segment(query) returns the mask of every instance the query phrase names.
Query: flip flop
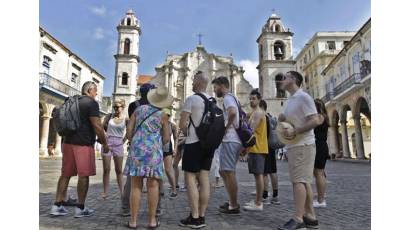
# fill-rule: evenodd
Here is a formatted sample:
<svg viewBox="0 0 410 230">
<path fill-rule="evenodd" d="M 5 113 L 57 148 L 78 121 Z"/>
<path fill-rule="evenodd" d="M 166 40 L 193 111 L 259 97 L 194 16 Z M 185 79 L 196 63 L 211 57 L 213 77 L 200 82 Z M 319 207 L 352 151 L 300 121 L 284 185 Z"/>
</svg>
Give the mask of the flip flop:
<svg viewBox="0 0 410 230">
<path fill-rule="evenodd" d="M 159 227 L 160 227 L 160 223 L 158 219 L 157 220 L 156 225 L 154 226 L 149 226 L 148 224 L 147 229 L 153 230 Z"/>
<path fill-rule="evenodd" d="M 123 225 L 129 229 L 137 229 L 138 227 L 138 225 L 134 227 L 132 226 L 130 226 L 129 220 L 126 224 Z"/>
</svg>

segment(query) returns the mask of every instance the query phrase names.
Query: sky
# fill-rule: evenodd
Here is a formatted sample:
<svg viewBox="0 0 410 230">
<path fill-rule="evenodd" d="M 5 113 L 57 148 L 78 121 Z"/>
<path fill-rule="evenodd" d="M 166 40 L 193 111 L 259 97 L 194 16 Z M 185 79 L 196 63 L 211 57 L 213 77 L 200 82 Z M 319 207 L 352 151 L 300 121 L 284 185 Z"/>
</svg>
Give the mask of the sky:
<svg viewBox="0 0 410 230">
<path fill-rule="evenodd" d="M 258 73 L 256 69 L 258 58 L 256 38 L 260 35 L 261 29 L 273 11 L 281 17 L 285 27 L 289 27 L 294 34 L 293 39 L 293 56 L 296 57 L 298 53 L 313 35 L 319 31 L 356 31 L 371 17 L 370 0 L 194 0 L 40 0 L 40 12 L 39 25 L 89 64 L 106 78 L 104 82 L 104 96 L 110 96 L 113 92 L 115 64 L 114 54 L 117 48 L 117 34 L 116 27 L 128 9 L 132 9 L 140 22 L 142 32 L 139 49 L 140 53 L 139 74 L 155 75 L 155 67 L 165 61 L 167 51 L 171 54 L 181 54 L 194 50 L 198 42 L 197 33 L 203 34 L 202 43 L 208 52 L 224 56 L 228 56 L 232 53 L 235 63 L 244 67 L 245 71 L 245 76 L 256 89 L 258 85 Z"/>
</svg>

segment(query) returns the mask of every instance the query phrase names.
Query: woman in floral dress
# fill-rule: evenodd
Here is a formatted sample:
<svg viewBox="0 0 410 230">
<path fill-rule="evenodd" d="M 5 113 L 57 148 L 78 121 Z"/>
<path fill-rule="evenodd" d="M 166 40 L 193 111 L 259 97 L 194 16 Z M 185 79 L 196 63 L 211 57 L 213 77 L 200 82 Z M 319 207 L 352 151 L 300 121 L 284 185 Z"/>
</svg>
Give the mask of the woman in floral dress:
<svg viewBox="0 0 410 230">
<path fill-rule="evenodd" d="M 168 116 L 160 110 L 163 108 L 170 107 L 173 100 L 172 96 L 168 94 L 168 89 L 164 87 L 150 90 L 147 96 L 150 105 L 142 105 L 137 108 L 131 117 L 127 129 L 127 137 L 130 142 L 130 150 L 124 170 L 124 175 L 131 175 L 131 194 L 130 199 L 131 217 L 126 226 L 130 228 L 136 228 L 138 212 L 140 206 L 141 192 L 143 185 L 143 178 L 147 178 L 148 198 L 148 213 L 149 221 L 148 228 L 152 229 L 159 226 L 159 221 L 156 220 L 156 211 L 159 195 L 159 181 L 164 177 L 163 155 L 162 148 L 164 143 L 169 142 L 170 133 Z"/>
</svg>

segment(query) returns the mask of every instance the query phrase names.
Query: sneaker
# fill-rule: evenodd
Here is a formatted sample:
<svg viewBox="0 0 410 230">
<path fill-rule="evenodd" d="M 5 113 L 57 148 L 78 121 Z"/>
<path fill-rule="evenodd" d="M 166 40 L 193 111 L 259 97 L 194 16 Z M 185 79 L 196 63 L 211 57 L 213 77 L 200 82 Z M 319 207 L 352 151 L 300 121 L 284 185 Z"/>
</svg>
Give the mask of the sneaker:
<svg viewBox="0 0 410 230">
<path fill-rule="evenodd" d="M 215 186 L 215 188 L 219 188 L 224 187 L 224 184 L 222 183 L 216 183 Z"/>
<path fill-rule="evenodd" d="M 327 207 L 326 200 L 322 200 L 324 201 L 321 203 L 320 203 L 316 200 L 314 200 L 313 203 L 313 207 L 316 208 L 325 208 Z"/>
<path fill-rule="evenodd" d="M 156 217 L 159 217 L 163 215 L 163 213 L 162 209 L 157 209 L 156 212 Z"/>
<path fill-rule="evenodd" d="M 199 221 L 201 226 L 204 227 L 206 226 L 205 219 L 205 217 L 203 217 L 199 216 Z"/>
<path fill-rule="evenodd" d="M 188 189 L 184 186 L 182 187 L 181 187 L 177 190 L 180 192 L 186 192 L 187 190 Z"/>
<path fill-rule="evenodd" d="M 261 203 L 258 207 L 258 204 L 257 206 L 254 202 L 249 204 L 245 206 L 244 205 L 244 210 L 251 211 L 263 211 L 263 203 Z"/>
<path fill-rule="evenodd" d="M 131 215 L 130 212 L 130 210 L 128 209 L 122 209 L 121 212 L 121 216 L 126 217 Z"/>
<path fill-rule="evenodd" d="M 92 215 L 93 215 L 94 212 L 95 211 L 86 207 L 83 209 L 81 209 L 77 207 L 75 209 L 75 216 L 74 216 L 75 218 L 88 217 Z"/>
<path fill-rule="evenodd" d="M 68 212 L 64 206 L 62 204 L 61 206 L 53 205 L 50 212 L 50 215 L 57 216 L 63 216 L 68 214 Z"/>
<path fill-rule="evenodd" d="M 255 194 L 257 193 L 255 189 L 252 193 L 251 191 L 251 195 L 257 195 Z"/>
<path fill-rule="evenodd" d="M 178 194 L 173 192 L 171 192 L 169 196 L 170 199 L 173 199 L 177 198 Z"/>
<path fill-rule="evenodd" d="M 278 197 L 272 197 L 270 201 L 271 204 L 280 205 L 280 201 L 279 201 Z"/>
<path fill-rule="evenodd" d="M 68 196 L 70 197 L 66 200 L 68 201 L 63 201 L 62 205 L 67 206 L 76 206 L 77 204 L 77 199 L 76 199 L 71 196 Z"/>
<path fill-rule="evenodd" d="M 251 202 L 247 202 L 246 201 L 245 206 L 252 206 L 250 205 L 254 204 L 254 200 L 249 201 Z"/>
<path fill-rule="evenodd" d="M 227 209 L 229 206 L 229 202 L 225 202 L 225 203 L 219 206 L 219 209 Z"/>
<path fill-rule="evenodd" d="M 228 206 L 224 206 L 224 207 L 219 209 L 219 212 L 224 214 L 233 215 L 239 215 L 240 213 L 240 208 L 239 204 L 238 207 L 231 209 L 229 208 L 229 204 Z"/>
<path fill-rule="evenodd" d="M 180 220 L 179 225 L 180 226 L 185 227 L 189 227 L 194 229 L 198 229 L 206 226 L 205 221 L 205 220 L 204 216 L 202 222 L 200 217 L 196 219 L 192 217 L 191 213 L 186 219 L 184 219 Z"/>
<path fill-rule="evenodd" d="M 303 216 L 303 221 L 305 224 L 307 228 L 312 229 L 319 229 L 319 224 L 317 219 L 315 220 L 309 218 L 305 216 Z"/>
<path fill-rule="evenodd" d="M 304 222 L 300 223 L 296 222 L 293 218 L 291 219 L 281 227 L 278 228 L 278 230 L 306 230 L 306 226 Z"/>
</svg>

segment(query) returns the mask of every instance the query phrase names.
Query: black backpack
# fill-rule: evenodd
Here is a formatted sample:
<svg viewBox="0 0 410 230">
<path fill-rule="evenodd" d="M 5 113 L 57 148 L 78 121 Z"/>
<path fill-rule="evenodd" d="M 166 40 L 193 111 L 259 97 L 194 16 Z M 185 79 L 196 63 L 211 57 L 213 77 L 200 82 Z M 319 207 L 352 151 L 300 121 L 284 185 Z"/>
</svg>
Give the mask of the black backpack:
<svg viewBox="0 0 410 230">
<path fill-rule="evenodd" d="M 195 129 L 195 132 L 199 139 L 202 149 L 215 150 L 220 145 L 225 134 L 225 124 L 224 120 L 223 111 L 217 106 L 215 98 L 209 98 L 209 99 L 202 94 L 196 92 L 195 96 L 196 95 L 200 96 L 204 100 L 205 108 L 199 126 L 195 127 L 191 117 L 190 118 L 190 124 L 192 124 Z"/>
<path fill-rule="evenodd" d="M 66 136 L 75 133 L 79 128 L 81 124 L 79 105 L 79 101 L 80 95 L 75 95 L 75 96 L 67 98 L 63 104 L 53 109 L 52 115 L 54 122 L 54 126 L 56 130 L 60 136 Z"/>
</svg>

